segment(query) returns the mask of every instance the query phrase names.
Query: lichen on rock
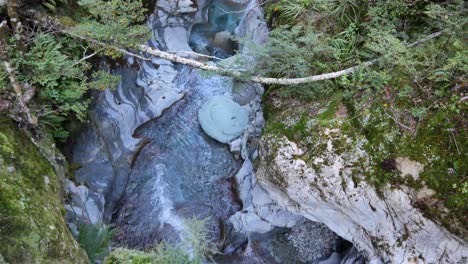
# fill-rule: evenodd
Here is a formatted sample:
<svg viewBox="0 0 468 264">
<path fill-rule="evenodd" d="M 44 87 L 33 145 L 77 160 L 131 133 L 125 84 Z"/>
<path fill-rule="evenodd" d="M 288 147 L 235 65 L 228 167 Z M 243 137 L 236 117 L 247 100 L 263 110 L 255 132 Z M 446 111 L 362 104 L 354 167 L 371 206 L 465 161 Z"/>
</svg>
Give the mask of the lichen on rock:
<svg viewBox="0 0 468 264">
<path fill-rule="evenodd" d="M 279 205 L 291 212 L 325 224 L 338 235 L 352 242 L 357 248 L 365 253 L 372 263 L 405 263 L 411 259 L 425 263 L 457 263 L 465 261 L 468 255 L 468 249 L 464 241 L 449 231 L 415 205 L 415 198 L 425 199 L 433 193 L 423 182 L 417 182 L 418 176 L 423 179 L 425 167 L 424 159 L 416 159 L 414 155 L 407 155 L 402 145 L 402 134 L 389 118 L 382 115 L 382 110 L 377 108 L 373 111 L 362 111 L 357 118 L 353 112 L 353 108 L 337 94 L 333 99 L 306 103 L 295 100 L 276 100 L 270 98 L 267 125 L 261 144 L 260 161 L 258 165 L 257 177 L 260 185 Z M 425 188 L 418 190 L 418 184 Z"/>
</svg>

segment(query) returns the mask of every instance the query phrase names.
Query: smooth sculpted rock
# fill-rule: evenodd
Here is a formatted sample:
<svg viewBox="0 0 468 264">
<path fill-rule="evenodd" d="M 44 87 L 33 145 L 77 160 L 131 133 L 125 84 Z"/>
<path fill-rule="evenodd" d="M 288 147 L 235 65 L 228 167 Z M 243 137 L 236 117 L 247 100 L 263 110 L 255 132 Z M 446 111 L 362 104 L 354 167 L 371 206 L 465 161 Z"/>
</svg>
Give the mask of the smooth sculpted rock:
<svg viewBox="0 0 468 264">
<path fill-rule="evenodd" d="M 198 114 L 200 124 L 206 134 L 220 142 L 227 143 L 239 136 L 240 136 L 247 127 L 248 123 L 249 115 L 248 111 L 228 97 L 226 96 L 215 96 L 208 100 L 201 108 Z"/>
<path fill-rule="evenodd" d="M 372 169 L 378 161 L 368 152 L 368 138 L 357 133 L 349 134 L 350 120 L 345 118 L 344 108 L 318 104 L 305 108 L 293 107 L 297 102 L 289 100 L 278 102 L 277 106 L 260 144 L 260 158 L 256 173 L 258 185 L 282 208 L 313 221 L 321 222 L 338 235 L 354 244 L 359 251 L 363 252 L 371 264 L 382 263 L 467 263 L 468 253 L 468 246 L 465 240 L 451 233 L 418 208 L 412 196 L 411 186 L 400 185 L 376 187 L 368 179 L 366 175 L 377 177 L 379 172 Z M 396 168 L 404 175 L 408 174 L 418 178 L 423 166 L 407 157 L 401 157 L 396 159 Z M 304 135 L 300 138 L 287 138 L 282 130 L 273 131 L 271 124 L 277 124 L 297 128 L 299 124 L 305 124 L 303 130 L 295 131 L 296 135 Z M 327 113 L 326 122 L 317 118 L 320 114 L 311 114 L 306 117 L 301 113 Z M 359 259 L 351 253 L 344 263 L 354 263 Z M 322 263 L 335 263 L 339 256 L 335 256 Z"/>
</svg>

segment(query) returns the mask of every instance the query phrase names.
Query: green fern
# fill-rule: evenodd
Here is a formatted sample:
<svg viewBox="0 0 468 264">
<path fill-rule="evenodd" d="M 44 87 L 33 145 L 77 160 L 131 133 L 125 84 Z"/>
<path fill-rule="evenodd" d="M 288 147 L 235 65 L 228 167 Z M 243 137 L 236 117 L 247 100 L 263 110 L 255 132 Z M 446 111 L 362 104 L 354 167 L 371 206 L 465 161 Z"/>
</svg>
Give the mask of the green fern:
<svg viewBox="0 0 468 264">
<path fill-rule="evenodd" d="M 286 0 L 282 6 L 282 8 L 280 16 L 279 16 L 281 20 L 288 24 L 295 22 L 297 19 L 307 11 L 307 7 L 309 3 L 308 1 L 300 1 Z"/>
<path fill-rule="evenodd" d="M 54 13 L 57 12 L 57 7 L 59 7 L 61 5 L 66 5 L 70 4 L 70 1 L 68 0 L 44 0 L 42 3 L 43 6 L 50 11 Z"/>
<path fill-rule="evenodd" d="M 330 3 L 333 7 L 330 14 L 334 17 L 338 18 L 339 22 L 344 25 L 348 25 L 351 23 L 358 23 L 360 20 L 362 11 L 364 10 L 363 5 L 360 0 L 334 0 Z"/>
<path fill-rule="evenodd" d="M 213 260 L 212 257 L 215 254 L 220 253 L 215 250 L 216 246 L 210 241 L 208 230 L 206 228 L 207 219 L 201 220 L 194 218 L 185 220 L 186 229 L 183 236 L 183 241 L 182 245 L 176 247 L 163 242 L 146 252 L 121 248 L 114 249 L 104 261 L 104 264 L 138 263 L 145 264 L 198 264 L 205 263 L 205 259 Z M 191 256 L 186 252 L 190 251 L 194 254 Z"/>
<path fill-rule="evenodd" d="M 78 241 L 80 245 L 86 252 L 91 263 L 95 263 L 95 261 L 101 259 L 107 255 L 109 251 L 111 243 L 112 238 L 116 232 L 108 226 L 99 224 L 84 224 L 80 226 L 79 231 Z"/>
<path fill-rule="evenodd" d="M 191 248 L 194 252 L 193 263 L 202 263 L 204 258 L 212 259 L 212 256 L 218 253 L 215 246 L 210 240 L 208 231 L 206 227 L 208 219 L 202 219 L 192 218 L 185 221 L 185 225 L 188 227 L 185 236 L 187 247 Z"/>
<path fill-rule="evenodd" d="M 281 0 L 276 4 L 268 6 L 267 13 L 267 17 L 271 18 L 273 15 L 276 19 L 276 25 L 291 25 L 295 22 L 307 12 L 312 9 L 313 5 L 313 0 Z"/>
</svg>

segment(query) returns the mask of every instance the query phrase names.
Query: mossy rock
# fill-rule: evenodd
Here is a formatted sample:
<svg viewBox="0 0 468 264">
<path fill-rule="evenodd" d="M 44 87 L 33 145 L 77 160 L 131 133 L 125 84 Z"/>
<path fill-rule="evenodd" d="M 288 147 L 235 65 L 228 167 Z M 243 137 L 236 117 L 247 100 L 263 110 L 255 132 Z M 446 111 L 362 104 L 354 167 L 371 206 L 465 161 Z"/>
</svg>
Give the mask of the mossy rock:
<svg viewBox="0 0 468 264">
<path fill-rule="evenodd" d="M 17 128 L 13 123 L 6 118 L 0 116 L 0 254 L 7 263 L 89 263 L 86 254 L 79 246 L 69 231 L 64 220 L 64 212 L 60 194 L 62 190 L 61 181 L 48 161 L 44 158 L 28 136 Z"/>
<path fill-rule="evenodd" d="M 271 94 L 265 104 L 267 122 L 263 137 L 264 139 L 284 136 L 299 145 L 305 154 L 299 157 L 316 170 L 320 170 L 312 161 L 324 151 L 328 139 L 331 139 L 324 130 L 339 131 L 338 135 L 332 135 L 333 150 L 339 155 L 353 150 L 353 142 L 365 142 L 361 147 L 367 154 L 369 160 L 362 164 L 356 163 L 346 165 L 353 170 L 353 179 L 356 183 L 364 179 L 375 187 L 380 194 L 386 188 L 399 188 L 403 185 L 418 190 L 425 186 L 435 191 L 435 195 L 429 201 L 415 201 L 415 205 L 419 207 L 427 217 L 443 225 L 450 231 L 463 237 L 467 234 L 468 218 L 468 184 L 466 177 L 468 171 L 466 131 L 455 124 L 454 120 L 460 119 L 453 113 L 441 110 L 428 113 L 424 119 L 412 124 L 400 114 L 398 121 L 392 113 L 405 113 L 406 106 L 388 105 L 376 94 L 350 98 L 342 97 L 339 93 L 329 98 L 310 101 L 303 101 L 292 98 L 281 98 Z M 422 164 L 424 168 L 418 179 L 402 176 L 393 164 L 398 157 L 404 157 Z M 401 125 L 405 123 L 414 128 L 411 132 Z M 454 132 L 454 127 L 459 127 Z"/>
</svg>

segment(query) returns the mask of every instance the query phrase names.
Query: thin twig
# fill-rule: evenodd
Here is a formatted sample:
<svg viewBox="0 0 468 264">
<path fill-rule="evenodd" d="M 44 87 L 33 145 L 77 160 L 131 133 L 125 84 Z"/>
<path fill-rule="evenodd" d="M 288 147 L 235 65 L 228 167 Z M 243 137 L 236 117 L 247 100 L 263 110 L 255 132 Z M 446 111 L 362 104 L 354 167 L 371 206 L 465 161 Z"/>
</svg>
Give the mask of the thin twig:
<svg viewBox="0 0 468 264">
<path fill-rule="evenodd" d="M 385 114 L 391 118 L 397 125 L 407 130 L 413 134 L 414 134 L 415 130 L 411 128 L 398 121 L 393 115 L 394 114 L 389 114 L 388 112 L 384 110 Z"/>
<path fill-rule="evenodd" d="M 100 50 L 93 52 L 93 53 L 82 58 L 73 64 L 72 67 L 73 67 L 80 64 L 85 61 L 91 58 L 96 55 L 101 51 L 103 50 L 101 48 Z"/>
<path fill-rule="evenodd" d="M 87 41 L 94 44 L 105 48 L 109 48 L 113 49 L 130 56 L 146 61 L 151 61 L 151 58 L 147 58 L 137 54 L 130 52 L 127 50 L 122 48 L 116 47 L 110 44 L 105 43 L 94 39 L 78 35 L 69 31 L 65 30 L 57 30 L 60 32 L 76 38 L 80 39 L 84 41 Z"/>
<path fill-rule="evenodd" d="M 206 63 L 191 59 L 178 56 L 174 54 L 144 45 L 137 45 L 138 49 L 142 52 L 175 63 L 183 64 L 192 67 L 210 71 L 235 78 L 242 79 L 268 85 L 274 84 L 283 85 L 296 85 L 337 78 L 354 72 L 360 69 L 367 68 L 377 63 L 381 59 L 389 56 L 389 54 L 383 56 L 343 70 L 300 78 L 272 78 L 260 76 L 248 76 L 242 71 L 227 69 L 214 65 L 210 65 Z M 117 47 L 94 39 L 78 35 L 68 30 L 64 30 L 58 29 L 59 31 L 72 37 L 80 39 L 100 46 L 114 49 L 128 55 L 147 61 L 151 60 L 150 58 L 146 58 L 122 48 Z M 443 30 L 431 34 L 408 45 L 408 47 L 413 47 L 438 37 L 448 30 Z"/>
<path fill-rule="evenodd" d="M 168 53 L 175 54 L 185 54 L 194 55 L 199 57 L 203 57 L 218 60 L 222 60 L 224 59 L 214 56 L 207 55 L 195 52 L 187 51 L 167 51 Z"/>
<path fill-rule="evenodd" d="M 465 96 L 461 98 L 458 102 L 459 103 L 464 102 L 462 101 L 468 100 L 468 96 Z"/>
</svg>

